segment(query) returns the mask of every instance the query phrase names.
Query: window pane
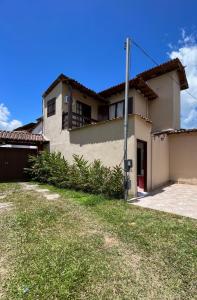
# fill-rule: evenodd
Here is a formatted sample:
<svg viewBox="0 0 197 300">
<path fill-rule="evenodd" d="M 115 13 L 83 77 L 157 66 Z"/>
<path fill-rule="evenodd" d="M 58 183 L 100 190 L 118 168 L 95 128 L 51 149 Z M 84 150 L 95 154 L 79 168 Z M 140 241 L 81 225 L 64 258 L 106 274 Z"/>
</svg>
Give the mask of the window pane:
<svg viewBox="0 0 197 300">
<path fill-rule="evenodd" d="M 50 100 L 47 102 L 47 115 L 48 117 L 54 115 L 55 113 L 55 109 L 56 99 L 55 98 Z"/>
<path fill-rule="evenodd" d="M 117 104 L 117 117 L 123 117 L 123 110 L 124 104 L 125 103 L 121 102 Z"/>
<path fill-rule="evenodd" d="M 116 105 L 114 104 L 115 105 L 110 105 L 109 110 L 109 119 L 112 119 L 116 117 L 115 115 Z"/>
</svg>

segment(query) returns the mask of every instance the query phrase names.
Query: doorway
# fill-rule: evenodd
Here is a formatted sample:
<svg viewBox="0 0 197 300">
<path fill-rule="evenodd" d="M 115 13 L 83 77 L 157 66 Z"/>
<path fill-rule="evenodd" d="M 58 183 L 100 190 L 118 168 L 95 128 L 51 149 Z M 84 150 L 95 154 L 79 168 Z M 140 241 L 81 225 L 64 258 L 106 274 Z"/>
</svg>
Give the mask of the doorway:
<svg viewBox="0 0 197 300">
<path fill-rule="evenodd" d="M 138 192 L 143 192 L 147 191 L 147 142 L 141 140 L 137 140 L 137 188 Z"/>
<path fill-rule="evenodd" d="M 29 155 L 37 155 L 37 149 L 10 147 L 0 147 L 0 182 L 7 181 L 18 180 L 22 180 L 27 179 L 27 175 L 24 171 L 24 168 L 28 167 L 28 163 Z"/>
</svg>

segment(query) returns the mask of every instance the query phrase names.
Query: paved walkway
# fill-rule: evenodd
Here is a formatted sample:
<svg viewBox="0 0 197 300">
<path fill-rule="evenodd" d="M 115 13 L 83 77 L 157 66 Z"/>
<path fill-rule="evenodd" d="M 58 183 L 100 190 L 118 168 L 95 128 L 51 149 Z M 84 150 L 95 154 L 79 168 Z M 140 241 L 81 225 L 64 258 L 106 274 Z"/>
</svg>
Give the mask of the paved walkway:
<svg viewBox="0 0 197 300">
<path fill-rule="evenodd" d="M 44 189 L 37 184 L 33 184 L 26 182 L 22 182 L 21 185 L 22 186 L 24 190 L 32 190 L 42 194 L 47 200 L 56 200 L 60 198 L 60 195 L 56 193 L 50 192 L 50 190 L 46 189 Z"/>
<path fill-rule="evenodd" d="M 153 209 L 162 211 L 176 214 L 197 219 L 197 186 L 193 185 L 183 184 L 173 184 L 156 190 L 147 196 L 133 201 L 131 203 L 139 206 Z"/>
</svg>

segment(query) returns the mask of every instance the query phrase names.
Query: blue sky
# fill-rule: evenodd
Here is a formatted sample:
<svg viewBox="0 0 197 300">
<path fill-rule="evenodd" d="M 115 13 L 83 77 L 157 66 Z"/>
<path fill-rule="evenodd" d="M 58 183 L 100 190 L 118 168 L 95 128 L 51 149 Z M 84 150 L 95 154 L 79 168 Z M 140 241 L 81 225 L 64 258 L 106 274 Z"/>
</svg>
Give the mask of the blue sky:
<svg viewBox="0 0 197 300">
<path fill-rule="evenodd" d="M 74 78 L 95 91 L 99 91 L 120 82 L 124 81 L 125 56 L 124 43 L 126 36 L 133 38 L 149 52 L 159 63 L 177 55 L 184 63 L 189 64 L 188 75 L 191 75 L 192 87 L 191 92 L 197 95 L 197 66 L 196 20 L 197 2 L 181 0 L 165 1 L 148 0 L 144 1 L 136 0 L 80 0 L 76 1 L 50 0 L 31 1 L 23 0 L 0 0 L 0 127 L 9 129 L 15 126 L 17 120 L 24 124 L 34 120 L 41 115 L 41 95 L 51 82 L 61 73 Z M 182 124 L 186 127 L 197 126 L 197 105 L 196 101 L 183 94 Z M 137 49 L 132 46 L 131 67 L 131 77 L 154 65 Z M 188 60 L 192 49 L 192 59 Z"/>
</svg>

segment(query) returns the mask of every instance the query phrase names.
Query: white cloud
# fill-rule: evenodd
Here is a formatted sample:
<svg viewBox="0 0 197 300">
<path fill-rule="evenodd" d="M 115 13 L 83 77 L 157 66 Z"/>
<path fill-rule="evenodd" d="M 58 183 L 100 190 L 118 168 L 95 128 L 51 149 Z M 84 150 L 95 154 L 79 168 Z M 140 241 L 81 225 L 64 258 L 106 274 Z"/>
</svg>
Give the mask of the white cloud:
<svg viewBox="0 0 197 300">
<path fill-rule="evenodd" d="M 186 68 L 185 69 L 189 85 L 189 89 L 186 90 L 189 92 L 197 99 L 197 37 L 193 34 L 187 35 L 184 29 L 182 29 L 181 34 L 181 38 L 178 42 L 178 47 L 170 44 L 170 48 L 171 52 L 168 53 L 171 59 L 178 57 Z M 181 94 L 181 126 L 184 128 L 192 128 L 197 127 L 197 101 L 184 90 Z"/>
<path fill-rule="evenodd" d="M 0 105 L 0 130 L 6 130 L 10 131 L 18 127 L 22 126 L 22 123 L 18 120 L 12 119 L 14 120 L 10 120 L 10 112 L 6 106 L 2 103 Z"/>
</svg>

